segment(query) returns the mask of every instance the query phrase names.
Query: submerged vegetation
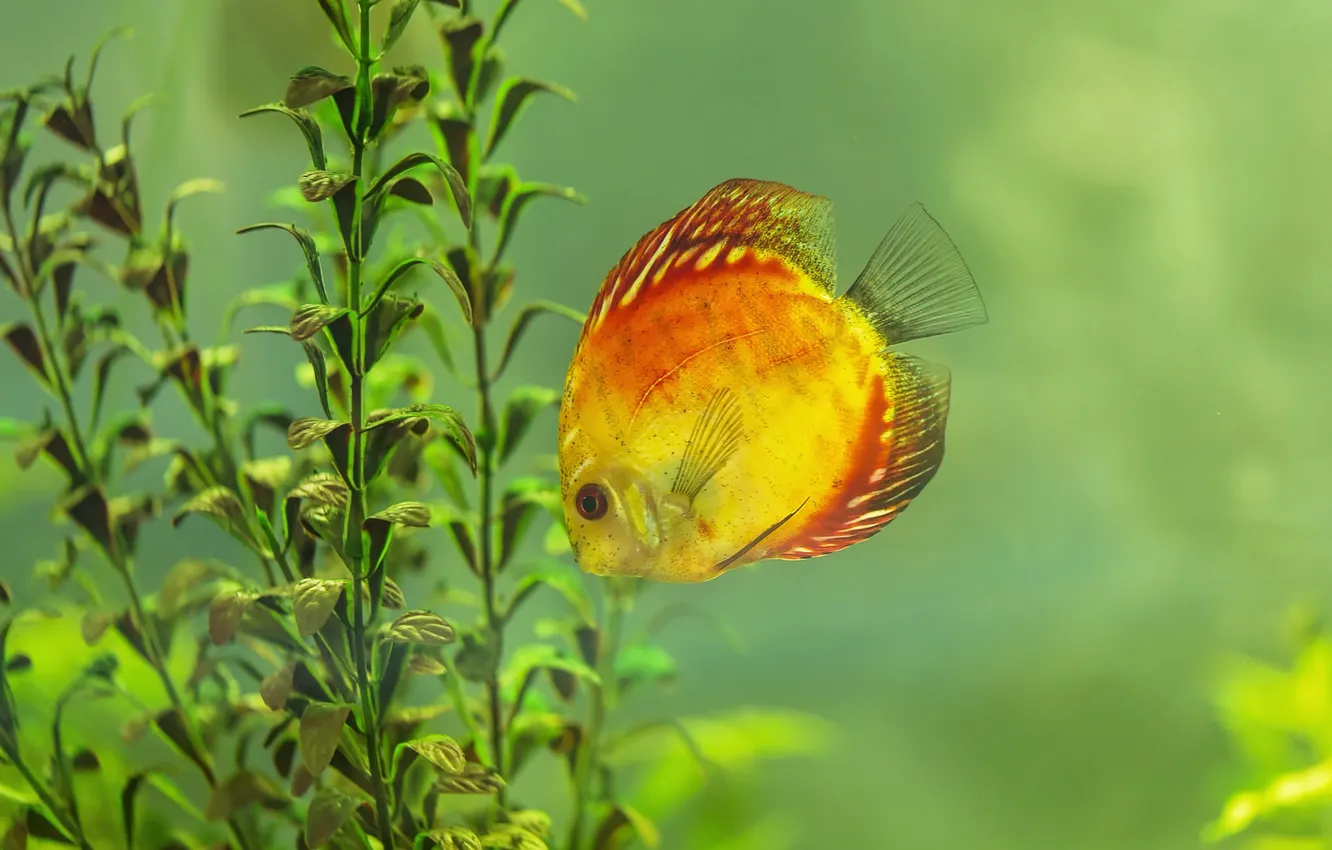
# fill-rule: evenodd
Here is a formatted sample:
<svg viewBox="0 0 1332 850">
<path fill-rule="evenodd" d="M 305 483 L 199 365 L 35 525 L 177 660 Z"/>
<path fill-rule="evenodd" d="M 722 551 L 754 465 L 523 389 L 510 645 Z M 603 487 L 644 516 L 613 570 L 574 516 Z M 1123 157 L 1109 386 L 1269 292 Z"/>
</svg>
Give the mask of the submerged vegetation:
<svg viewBox="0 0 1332 850">
<path fill-rule="evenodd" d="M 651 637 L 687 610 L 674 606 L 639 619 L 641 583 L 590 581 L 571 564 L 550 460 L 526 469 L 519 448 L 560 393 L 544 386 L 501 387 L 530 323 L 545 316 L 582 322 L 582 314 L 560 303 L 528 302 L 496 329 L 515 292 L 515 269 L 505 260 L 526 206 L 536 199 L 584 200 L 574 189 L 527 180 L 494 156 L 528 102 L 542 95 L 573 98 L 562 86 L 506 74 L 498 37 L 521 3 L 505 0 L 484 20 L 465 1 L 397 0 L 372 22 L 373 0 L 316 0 L 347 58 L 345 68 L 298 70 L 280 99 L 243 114 L 288 119 L 304 141 L 309 166 L 280 201 L 299 208 L 305 223 L 263 222 L 243 228 L 241 239 L 289 238 L 303 259 L 290 281 L 240 292 L 223 318 L 217 345 L 204 343 L 187 305 L 198 274 L 174 216 L 181 202 L 223 187 L 209 178 L 185 182 L 168 196 L 155 234 L 146 223 L 131 133 L 135 104 L 109 143 L 90 100 L 100 44 L 86 69 L 4 94 L 0 125 L 1 274 L 26 313 L 3 329 L 5 342 L 53 401 L 23 420 L 0 421 L 23 469 L 45 460 L 64 479 L 54 507 L 63 531 L 56 558 L 38 565 L 35 576 L 60 603 L 32 604 L 23 583 L 1 588 L 0 783 L 4 846 L 144 847 L 566 848 L 652 847 L 706 781 L 708 802 L 695 817 L 688 847 L 785 847 L 792 832 L 749 806 L 738 776 L 756 759 L 817 750 L 826 731 L 812 717 L 750 708 L 725 716 L 616 724 L 622 702 L 675 677 L 675 661 Z M 245 332 L 284 335 L 309 396 L 245 408 L 230 394 L 243 343 L 232 327 L 242 310 L 271 316 Z M 389 63 L 395 41 L 428 18 L 445 55 L 440 70 Z M 566 783 L 568 812 L 526 806 L 520 795 L 553 796 L 543 782 L 524 789 L 520 776 L 545 758 Z M 91 301 L 100 274 L 139 296 L 152 325 Z M 165 570 L 141 531 L 160 522 L 179 528 L 191 553 Z M 174 392 L 198 426 L 190 436 L 159 434 L 150 413 Z M 39 165 L 32 154 L 38 134 L 57 137 L 81 156 Z M 537 619 L 531 638 L 517 626 L 542 595 L 559 602 L 562 615 Z M 212 520 L 238 544 L 219 558 L 203 521 Z M 415 337 L 447 377 L 437 385 L 424 358 L 404 351 Z M 399 141 L 422 136 L 434 147 L 391 154 Z M 73 620 L 81 650 L 66 641 Z M 152 342 L 130 328 L 153 327 Z"/>
<path fill-rule="evenodd" d="M 1323 850 L 1332 846 L 1332 831 L 1327 814 L 1332 792 L 1332 638 L 1309 610 L 1295 608 L 1291 620 L 1292 657 L 1288 665 L 1279 665 L 1243 655 L 1230 659 L 1215 695 L 1222 721 L 1240 758 L 1230 783 L 1239 788 L 1225 802 L 1216 819 L 1204 829 L 1203 836 L 1208 843 L 1224 842 L 1258 850 Z"/>
</svg>

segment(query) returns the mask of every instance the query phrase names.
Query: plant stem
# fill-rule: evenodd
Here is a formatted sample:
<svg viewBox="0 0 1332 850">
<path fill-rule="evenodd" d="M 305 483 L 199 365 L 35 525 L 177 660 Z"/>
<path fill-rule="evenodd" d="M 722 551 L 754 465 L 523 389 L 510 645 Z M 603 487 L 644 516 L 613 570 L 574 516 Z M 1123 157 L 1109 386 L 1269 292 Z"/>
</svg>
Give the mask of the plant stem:
<svg viewBox="0 0 1332 850">
<path fill-rule="evenodd" d="M 503 622 L 498 610 L 495 562 L 493 551 L 494 447 L 496 433 L 486 350 L 485 321 L 474 323 L 473 334 L 481 428 L 486 437 L 482 443 L 479 462 L 481 576 L 483 584 L 485 617 L 490 639 L 494 641 L 491 654 L 494 661 L 486 677 L 487 698 L 489 709 L 489 734 L 495 769 L 503 776 L 505 767 L 501 693 L 498 678 L 498 665 L 503 653 Z M 505 793 L 502 787 L 497 793 L 497 800 L 502 807 L 505 801 Z"/>
<path fill-rule="evenodd" d="M 384 775 L 379 722 L 366 652 L 366 613 L 360 584 L 369 578 L 362 534 L 362 525 L 367 514 L 364 432 L 366 423 L 364 367 L 365 361 L 365 318 L 360 315 L 363 266 L 362 245 L 362 221 L 364 200 L 367 110 L 371 105 L 371 91 L 370 0 L 358 0 L 360 24 L 357 55 L 356 104 L 354 111 L 352 140 L 354 200 L 348 252 L 348 282 L 347 305 L 350 310 L 353 330 L 353 361 L 349 369 L 350 414 L 352 433 L 348 471 L 350 493 L 344 535 L 344 549 L 347 553 L 355 580 L 349 590 L 353 604 L 352 645 L 370 773 L 375 795 L 376 824 L 382 846 L 387 850 L 395 846 L 387 786 Z"/>
<path fill-rule="evenodd" d="M 59 826 L 78 841 L 81 850 L 92 850 L 79 824 L 71 819 L 69 815 L 33 773 L 21 756 L 16 741 L 12 750 L 5 753 L 24 779 L 37 795 L 43 804 L 59 822 Z"/>
<path fill-rule="evenodd" d="M 611 578 L 608 583 L 606 602 L 606 627 L 598 642 L 597 669 L 600 684 L 594 688 L 590 718 L 578 748 L 574 774 L 574 811 L 568 839 L 564 850 L 580 850 L 585 828 L 586 810 L 590 801 L 592 772 L 596 769 L 601 736 L 607 713 L 616 696 L 616 684 L 614 676 L 614 662 L 622 632 L 626 595 L 623 587 L 617 579 Z"/>
<path fill-rule="evenodd" d="M 488 708 L 488 729 L 494 769 L 503 777 L 505 770 L 505 731 L 499 674 L 504 648 L 504 621 L 498 606 L 496 561 L 493 550 L 494 530 L 494 490 L 496 466 L 497 430 L 487 352 L 486 330 L 489 321 L 487 289 L 493 276 L 491 267 L 481 268 L 475 284 L 478 289 L 473 294 L 473 342 L 480 425 L 484 439 L 480 440 L 478 465 L 480 516 L 480 576 L 482 581 L 485 618 L 488 637 L 493 642 L 489 656 L 492 660 L 485 680 Z M 468 194 L 477 198 L 481 144 L 477 129 L 477 82 L 481 66 L 479 61 L 474 67 L 466 88 L 459 96 L 468 117 L 467 145 L 471 164 L 466 178 Z M 469 246 L 478 263 L 481 257 L 479 224 L 474 220 L 468 232 Z M 502 808 L 506 802 L 506 788 L 499 788 L 495 802 Z M 485 56 L 489 40 L 484 40 L 477 56 Z"/>
</svg>

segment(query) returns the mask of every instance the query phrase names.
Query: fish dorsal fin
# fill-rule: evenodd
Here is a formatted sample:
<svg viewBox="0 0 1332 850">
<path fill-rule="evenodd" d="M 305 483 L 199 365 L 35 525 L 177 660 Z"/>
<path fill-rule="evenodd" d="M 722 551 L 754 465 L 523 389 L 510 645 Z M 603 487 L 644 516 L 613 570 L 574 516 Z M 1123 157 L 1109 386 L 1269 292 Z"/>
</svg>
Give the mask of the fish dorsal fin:
<svg viewBox="0 0 1332 850">
<path fill-rule="evenodd" d="M 731 249 L 753 249 L 773 253 L 831 293 L 835 286 L 835 261 L 831 203 L 826 197 L 806 193 L 781 183 L 737 178 L 719 184 L 690 206 L 639 239 L 608 274 L 589 312 L 588 329 L 595 327 L 611 310 L 627 305 L 664 280 L 668 272 L 687 263 L 703 266 L 727 257 Z"/>
<path fill-rule="evenodd" d="M 843 297 L 857 304 L 889 344 L 949 333 L 987 322 L 987 313 L 976 284 L 957 248 L 942 228 L 920 204 L 914 204 L 893 226 L 878 247 L 862 272 Z"/>
</svg>

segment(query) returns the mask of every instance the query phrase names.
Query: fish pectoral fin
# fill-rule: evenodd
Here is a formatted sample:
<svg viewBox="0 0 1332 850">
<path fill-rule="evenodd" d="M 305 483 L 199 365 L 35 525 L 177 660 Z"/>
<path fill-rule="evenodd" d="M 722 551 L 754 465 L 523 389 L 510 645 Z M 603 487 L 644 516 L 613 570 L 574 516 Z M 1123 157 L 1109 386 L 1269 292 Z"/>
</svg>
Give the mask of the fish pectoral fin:
<svg viewBox="0 0 1332 850">
<path fill-rule="evenodd" d="M 842 297 L 858 305 L 889 344 L 949 333 L 987 322 L 987 312 L 977 286 L 960 253 L 945 231 L 921 205 L 915 203 L 890 229 L 857 279 Z"/>
<path fill-rule="evenodd" d="M 756 546 L 788 522 L 809 502 L 807 497 L 796 509 L 781 519 L 769 526 L 748 543 L 735 553 L 718 564 L 713 570 L 719 574 L 729 568 Z"/>
<path fill-rule="evenodd" d="M 744 435 L 743 418 L 738 401 L 731 389 L 723 388 L 714 393 L 692 430 L 670 491 L 673 494 L 682 495 L 691 502 L 739 448 Z"/>
</svg>

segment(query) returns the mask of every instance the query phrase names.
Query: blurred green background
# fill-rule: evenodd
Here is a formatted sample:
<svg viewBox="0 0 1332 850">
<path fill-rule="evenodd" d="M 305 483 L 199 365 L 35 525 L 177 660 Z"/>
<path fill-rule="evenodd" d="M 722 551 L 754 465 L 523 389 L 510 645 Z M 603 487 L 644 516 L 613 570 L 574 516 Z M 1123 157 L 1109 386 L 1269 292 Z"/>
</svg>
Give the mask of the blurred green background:
<svg viewBox="0 0 1332 850">
<path fill-rule="evenodd" d="M 873 541 L 817 561 L 763 565 L 701 586 L 654 588 L 655 600 L 687 599 L 726 619 L 747 643 L 739 656 L 712 629 L 676 627 L 666 639 L 682 665 L 679 686 L 651 712 L 702 712 L 744 704 L 792 706 L 828 717 L 840 734 L 827 757 L 775 763 L 761 777 L 766 802 L 798 823 L 805 848 L 1173 850 L 1192 847 L 1226 795 L 1231 757 L 1209 695 L 1222 654 L 1277 652 L 1287 605 L 1332 597 L 1331 287 L 1332 241 L 1323 232 L 1332 214 L 1332 6 L 1307 0 L 1262 4 L 1229 0 L 1130 0 L 1114 3 L 851 0 L 590 0 L 586 24 L 550 0 L 527 0 L 506 35 L 511 70 L 571 86 L 579 103 L 535 103 L 504 151 L 526 177 L 575 186 L 591 205 L 535 204 L 512 250 L 521 300 L 550 297 L 586 310 L 605 272 L 637 237 L 727 177 L 776 179 L 834 199 L 844 287 L 906 204 L 923 201 L 961 246 L 990 307 L 988 326 L 910 347 L 954 369 L 948 456 L 941 473 L 907 513 Z M 104 54 L 96 94 L 103 126 L 145 90 L 164 98 L 134 131 L 152 228 L 169 187 L 196 175 L 223 179 L 227 194 L 187 202 L 178 219 L 194 244 L 191 310 L 198 332 L 211 340 L 222 305 L 242 288 L 287 277 L 298 261 L 286 240 L 233 237 L 236 227 L 275 217 L 267 198 L 303 170 L 304 149 L 287 121 L 234 118 L 243 108 L 277 99 L 296 67 L 337 63 L 315 3 L 304 0 L 7 0 L 0 8 L 0 88 L 55 71 L 113 25 L 132 24 L 137 36 Z M 19 475 L 9 454 L 0 457 L 0 574 L 26 588 L 31 564 L 56 546 L 46 508 L 57 479 L 45 471 Z M 314 396 L 295 388 L 292 349 L 247 337 L 238 387 L 242 402 L 288 397 L 310 414 Z M 556 322 L 536 326 L 509 381 L 560 385 L 576 331 Z M 155 527 L 143 569 L 155 572 L 217 535 L 187 524 L 178 534 Z M 0 358 L 0 415 L 26 418 L 42 399 L 12 357 Z M 400 59 L 440 64 L 434 36 L 423 20 L 411 26 Z M 156 411 L 160 431 L 185 430 L 183 411 Z M 545 417 L 533 447 L 553 453 L 554 417 Z M 436 393 L 467 405 L 465 392 L 441 379 Z"/>
</svg>

